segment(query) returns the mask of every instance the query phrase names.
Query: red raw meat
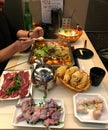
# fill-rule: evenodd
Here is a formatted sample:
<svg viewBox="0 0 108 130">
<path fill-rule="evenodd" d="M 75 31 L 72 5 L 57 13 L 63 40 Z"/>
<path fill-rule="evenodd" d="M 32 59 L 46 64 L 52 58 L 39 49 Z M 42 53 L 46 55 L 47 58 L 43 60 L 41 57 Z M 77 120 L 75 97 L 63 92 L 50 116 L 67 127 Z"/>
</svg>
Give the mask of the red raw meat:
<svg viewBox="0 0 108 130">
<path fill-rule="evenodd" d="M 8 72 L 3 75 L 4 81 L 3 79 L 3 83 L 1 87 L 0 94 L 0 98 L 6 99 L 7 98 L 14 98 L 19 96 L 19 98 L 23 98 L 24 97 L 28 94 L 28 90 L 30 86 L 30 78 L 29 80 L 30 76 L 30 75 L 28 71 L 21 71 L 17 72 Z M 16 75 L 17 74 L 18 74 L 22 80 L 19 90 L 12 91 L 12 92 L 9 96 L 6 92 L 6 89 L 11 86 L 15 84 L 14 78 Z"/>
</svg>

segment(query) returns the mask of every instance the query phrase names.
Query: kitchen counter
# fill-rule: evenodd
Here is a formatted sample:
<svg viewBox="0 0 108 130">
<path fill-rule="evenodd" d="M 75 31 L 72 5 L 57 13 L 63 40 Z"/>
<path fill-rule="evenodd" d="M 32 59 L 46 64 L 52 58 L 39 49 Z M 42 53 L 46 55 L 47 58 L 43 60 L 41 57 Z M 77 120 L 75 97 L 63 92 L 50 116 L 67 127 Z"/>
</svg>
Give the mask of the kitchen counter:
<svg viewBox="0 0 108 130">
<path fill-rule="evenodd" d="M 60 128 L 63 129 L 69 129 L 73 130 L 84 129 L 92 130 L 97 129 L 108 129 L 108 125 L 106 124 L 96 124 L 86 123 L 80 122 L 76 117 L 75 119 L 73 108 L 73 97 L 76 93 L 67 88 L 61 83 L 58 81 L 57 80 L 56 86 L 50 90 L 48 92 L 48 98 L 59 98 L 64 100 L 65 113 L 64 128 Z M 82 93 L 94 93 L 101 94 L 106 100 L 108 103 L 108 85 L 107 80 L 108 82 L 108 76 L 107 71 L 104 66 L 96 52 L 90 41 L 87 36 L 85 32 L 83 32 L 83 34 L 80 39 L 76 42 L 74 43 L 70 43 L 72 47 L 73 45 L 75 48 L 84 47 L 84 42 L 86 38 L 87 42 L 87 48 L 91 49 L 94 53 L 94 55 L 91 59 L 81 60 L 83 59 L 78 59 L 79 64 L 81 69 L 82 69 L 88 73 L 89 75 L 89 71 L 91 67 L 96 66 L 102 67 L 106 71 L 106 75 L 104 79 L 100 85 L 98 86 L 100 87 L 95 87 L 91 86 L 90 89 Z M 11 100 L 9 101 L 0 101 L 0 129 L 3 130 L 8 130 L 12 129 L 21 130 L 32 130 L 33 128 L 20 127 L 16 127 L 12 126 L 12 119 L 14 110 L 18 100 Z M 29 53 L 17 53 L 11 58 L 6 68 L 8 68 L 16 64 L 18 64 L 28 60 Z M 32 67 L 27 63 L 25 63 L 10 69 L 15 70 L 20 70 L 29 69 Z M 44 92 L 37 90 L 34 86 L 33 88 L 33 98 L 42 98 L 44 94 L 42 93 Z M 42 129 L 41 127 L 40 130 Z M 37 129 L 36 127 L 35 129 Z"/>
</svg>

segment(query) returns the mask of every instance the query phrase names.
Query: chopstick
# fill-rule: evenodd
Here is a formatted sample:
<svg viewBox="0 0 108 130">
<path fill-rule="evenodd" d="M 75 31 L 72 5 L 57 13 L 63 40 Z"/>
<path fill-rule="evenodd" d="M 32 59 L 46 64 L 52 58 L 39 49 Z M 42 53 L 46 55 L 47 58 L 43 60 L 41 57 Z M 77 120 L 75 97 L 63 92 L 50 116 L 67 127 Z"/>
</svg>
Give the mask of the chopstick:
<svg viewBox="0 0 108 130">
<path fill-rule="evenodd" d="M 31 38 L 35 41 L 33 42 L 42 41 L 44 40 L 44 37 L 41 37 L 37 38 Z M 17 40 L 22 41 L 24 41 L 28 39 L 24 37 L 23 37 L 22 37 Z"/>
<path fill-rule="evenodd" d="M 27 63 L 27 61 L 22 62 L 20 63 L 7 68 L 4 70 L 8 70 L 17 66 Z"/>
<path fill-rule="evenodd" d="M 87 46 L 87 40 L 85 40 L 84 44 L 84 48 L 88 47 Z"/>
</svg>

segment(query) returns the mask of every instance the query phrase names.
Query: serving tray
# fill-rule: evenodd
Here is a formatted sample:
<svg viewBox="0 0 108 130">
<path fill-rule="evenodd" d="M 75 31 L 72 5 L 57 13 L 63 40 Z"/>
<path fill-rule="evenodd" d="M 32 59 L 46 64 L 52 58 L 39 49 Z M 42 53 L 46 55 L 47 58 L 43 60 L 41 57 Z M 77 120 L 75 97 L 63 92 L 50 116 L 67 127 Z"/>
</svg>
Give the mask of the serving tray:
<svg viewBox="0 0 108 130">
<path fill-rule="evenodd" d="M 29 123 L 28 124 L 26 120 L 23 120 L 17 123 L 16 120 L 18 117 L 22 112 L 20 107 L 16 107 L 13 114 L 12 123 L 13 126 L 22 127 L 33 127 L 37 128 L 35 127 L 40 128 L 45 128 L 47 127 L 43 124 L 43 120 L 42 122 L 41 120 L 36 123 L 36 124 Z M 62 110 L 63 109 L 60 117 L 59 124 L 57 125 L 51 125 L 48 127 L 53 128 L 62 128 L 64 125 L 65 114 L 64 101 L 61 99 L 53 99 L 60 107 L 61 105 Z M 37 98 L 33 99 L 35 103 L 36 104 L 38 105 L 36 106 L 40 106 L 40 104 L 44 104 L 45 101 L 44 100 L 43 98 Z M 22 98 L 24 99 L 20 99 L 17 104 L 19 104 L 26 100 L 30 99 L 28 98 Z M 52 99 L 47 98 L 48 99 L 44 99 L 47 101 L 50 101 Z"/>
<path fill-rule="evenodd" d="M 66 41 L 61 40 L 57 39 L 46 39 L 43 41 L 36 41 L 36 42 L 33 46 L 31 50 L 30 56 L 29 57 L 28 62 L 31 64 L 35 63 L 36 60 L 41 60 L 39 59 L 43 58 L 44 63 L 47 64 L 51 65 L 55 67 L 59 67 L 61 65 L 67 65 L 72 66 L 76 63 L 74 63 L 74 58 L 72 53 L 71 50 L 70 44 Z"/>
<path fill-rule="evenodd" d="M 74 111 L 74 115 L 80 122 L 87 123 L 91 123 L 104 124 L 108 124 L 108 117 L 107 119 L 108 115 L 108 107 L 107 103 L 105 99 L 102 95 L 95 93 L 79 93 L 75 95 L 74 94 L 73 99 Z M 82 114 L 77 112 L 77 109 L 78 105 L 77 107 L 78 101 L 79 100 L 84 100 L 85 99 L 89 101 L 89 100 L 93 98 L 99 98 L 103 101 L 104 107 L 104 109 L 100 118 L 96 120 L 95 118 L 94 120 L 92 113 L 93 113 L 93 109 L 88 109 L 88 113 L 86 114 Z"/>
</svg>

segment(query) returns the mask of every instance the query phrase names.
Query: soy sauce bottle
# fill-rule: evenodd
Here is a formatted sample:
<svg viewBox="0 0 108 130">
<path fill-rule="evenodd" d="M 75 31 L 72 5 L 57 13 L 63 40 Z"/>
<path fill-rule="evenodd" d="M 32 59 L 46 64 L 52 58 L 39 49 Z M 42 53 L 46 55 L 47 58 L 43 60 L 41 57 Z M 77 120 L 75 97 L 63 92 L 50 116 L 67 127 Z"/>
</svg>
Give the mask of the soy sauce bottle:
<svg viewBox="0 0 108 130">
<path fill-rule="evenodd" d="M 32 16 L 29 5 L 29 2 L 26 1 L 25 3 L 25 7 L 24 20 L 25 29 L 29 31 L 31 31 L 33 29 L 32 26 Z"/>
</svg>

